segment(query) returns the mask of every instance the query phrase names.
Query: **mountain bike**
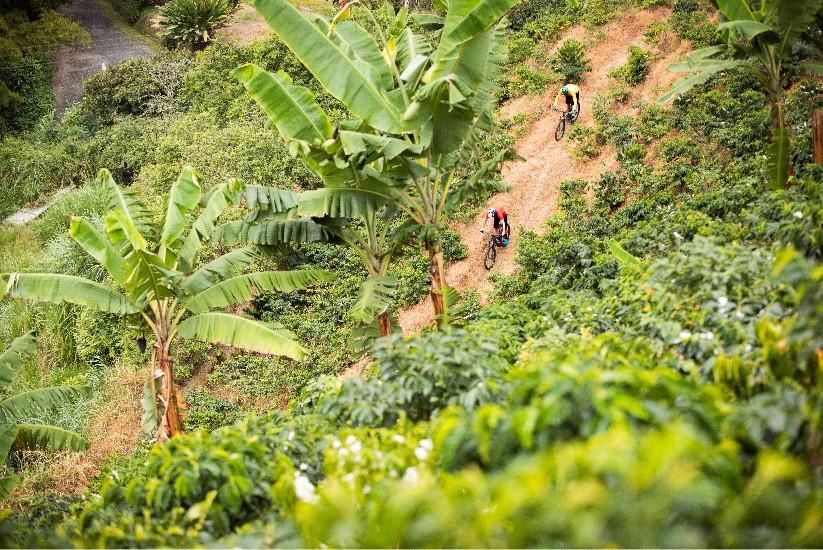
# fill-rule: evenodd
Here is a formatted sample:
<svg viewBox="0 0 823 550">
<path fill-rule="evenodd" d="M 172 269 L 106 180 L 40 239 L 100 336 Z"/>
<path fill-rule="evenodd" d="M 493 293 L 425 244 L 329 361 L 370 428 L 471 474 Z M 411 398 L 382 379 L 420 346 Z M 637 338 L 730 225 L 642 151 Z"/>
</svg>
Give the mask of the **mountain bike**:
<svg viewBox="0 0 823 550">
<path fill-rule="evenodd" d="M 505 246 L 503 243 L 503 228 L 501 227 L 496 234 L 492 233 L 489 234 L 489 239 L 486 246 L 486 250 L 484 256 L 484 266 L 486 270 L 492 269 L 496 260 L 496 248 Z M 480 232 L 485 234 L 485 229 Z"/>
<path fill-rule="evenodd" d="M 564 110 L 560 112 L 560 118 L 555 131 L 555 138 L 558 142 L 563 136 L 565 132 L 567 119 L 569 124 L 573 124 L 576 119 L 576 117 L 572 111 Z"/>
</svg>

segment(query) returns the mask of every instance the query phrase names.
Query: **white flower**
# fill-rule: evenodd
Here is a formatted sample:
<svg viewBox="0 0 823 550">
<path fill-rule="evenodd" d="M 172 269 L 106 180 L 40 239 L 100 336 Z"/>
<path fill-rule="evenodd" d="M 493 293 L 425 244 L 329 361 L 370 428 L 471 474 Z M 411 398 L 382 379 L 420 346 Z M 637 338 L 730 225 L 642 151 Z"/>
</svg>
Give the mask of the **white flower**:
<svg viewBox="0 0 823 550">
<path fill-rule="evenodd" d="M 687 330 L 683 330 L 679 333 L 678 338 L 681 340 L 687 339 L 687 338 L 691 337 L 692 333 Z"/>
<path fill-rule="evenodd" d="M 319 501 L 319 498 L 315 491 L 315 487 L 307 477 L 296 472 L 295 475 L 296 475 L 294 485 L 297 498 L 305 502 L 311 503 L 315 503 Z"/>
<path fill-rule="evenodd" d="M 719 306 L 721 307 L 721 308 L 726 306 L 728 303 L 729 302 L 727 297 L 723 296 L 720 296 L 717 301 Z"/>
<path fill-rule="evenodd" d="M 798 219 L 802 219 L 804 216 L 802 212 L 800 211 L 795 211 L 793 214 L 794 217 Z"/>
<path fill-rule="evenodd" d="M 394 441 L 400 444 L 404 444 L 405 440 L 404 436 L 397 434 L 395 434 L 390 438 Z"/>
<path fill-rule="evenodd" d="M 319 390 L 324 388 L 324 384 L 322 382 L 318 382 L 317 386 Z"/>
<path fill-rule="evenodd" d="M 369 494 L 371 491 L 371 489 L 370 485 L 364 485 L 362 489 L 363 494 Z"/>
<path fill-rule="evenodd" d="M 338 450 L 338 453 L 341 455 L 339 456 L 344 456 L 348 455 L 349 451 L 347 448 L 343 447 Z"/>
<path fill-rule="evenodd" d="M 674 237 L 678 240 L 683 240 L 684 238 L 679 232 L 675 231 L 673 233 Z"/>
<path fill-rule="evenodd" d="M 746 352 L 751 352 L 753 348 L 752 347 L 750 344 L 746 344 L 744 348 Z"/>
<path fill-rule="evenodd" d="M 301 471 L 305 471 L 308 469 L 308 465 L 305 463 L 301 463 L 299 466 L 299 468 Z"/>
<path fill-rule="evenodd" d="M 432 451 L 433 449 L 433 442 L 429 439 L 424 439 L 419 442 L 420 447 L 421 447 L 428 451 Z"/>
<path fill-rule="evenodd" d="M 117 470 L 112 470 L 111 475 L 115 480 L 119 481 L 121 479 Z"/>
<path fill-rule="evenodd" d="M 420 461 L 425 460 L 428 456 L 428 451 L 425 449 L 421 447 L 416 447 L 414 453 L 415 451 L 415 455 Z"/>
<path fill-rule="evenodd" d="M 375 450 L 375 456 L 376 458 L 381 459 L 384 455 L 385 454 L 381 451 L 377 450 L 376 452 Z"/>
<path fill-rule="evenodd" d="M 287 436 L 287 440 L 291 441 L 293 440 L 295 436 L 295 432 L 294 431 L 290 431 Z"/>
<path fill-rule="evenodd" d="M 402 480 L 405 482 L 413 484 L 417 483 L 419 480 L 419 473 L 415 467 L 410 467 L 405 470 Z"/>
<path fill-rule="evenodd" d="M 711 331 L 707 331 L 701 334 L 702 339 L 703 338 L 710 341 L 713 340 L 714 336 L 713 332 Z"/>
<path fill-rule="evenodd" d="M 735 314 L 738 319 L 744 319 L 745 317 L 744 313 L 742 311 L 738 310 Z"/>
<path fill-rule="evenodd" d="M 360 442 L 359 441 L 355 441 L 355 443 L 351 444 L 350 448 L 351 452 L 355 454 L 359 454 L 362 448 L 362 446 Z"/>
<path fill-rule="evenodd" d="M 354 475 L 353 473 L 349 473 L 344 476 L 343 477 L 343 481 L 347 482 L 345 483 L 353 484 L 354 480 Z"/>
<path fill-rule="evenodd" d="M 357 442 L 357 438 L 355 436 L 351 435 L 348 435 L 345 441 L 346 445 L 351 445 L 356 442 Z"/>
<path fill-rule="evenodd" d="M 332 447 L 336 449 L 340 447 L 341 445 L 341 443 L 338 439 L 334 439 L 332 443 Z"/>
</svg>

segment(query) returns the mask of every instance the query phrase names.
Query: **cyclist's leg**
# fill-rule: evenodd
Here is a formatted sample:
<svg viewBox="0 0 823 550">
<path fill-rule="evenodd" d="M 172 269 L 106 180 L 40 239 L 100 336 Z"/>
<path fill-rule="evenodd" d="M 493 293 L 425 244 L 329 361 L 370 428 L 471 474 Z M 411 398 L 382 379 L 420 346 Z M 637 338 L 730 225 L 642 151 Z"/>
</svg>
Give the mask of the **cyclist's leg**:
<svg viewBox="0 0 823 550">
<path fill-rule="evenodd" d="M 573 114 L 573 97 L 570 95 L 565 96 L 565 97 L 567 109 L 567 115 L 568 116 L 570 121 Z"/>
<path fill-rule="evenodd" d="M 508 219 L 508 217 L 507 213 L 504 217 L 503 222 L 505 230 L 505 235 L 507 239 L 510 238 L 510 225 Z"/>
<path fill-rule="evenodd" d="M 577 105 L 577 111 L 575 115 L 575 118 L 579 118 L 581 110 L 580 93 L 578 92 L 576 93 Z"/>
</svg>

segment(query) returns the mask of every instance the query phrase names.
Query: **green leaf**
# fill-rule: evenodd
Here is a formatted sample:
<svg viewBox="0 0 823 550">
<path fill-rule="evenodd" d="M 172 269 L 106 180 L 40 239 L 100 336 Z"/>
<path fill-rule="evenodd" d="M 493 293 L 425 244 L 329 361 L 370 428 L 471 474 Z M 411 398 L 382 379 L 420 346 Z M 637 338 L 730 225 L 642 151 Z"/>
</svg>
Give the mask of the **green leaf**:
<svg viewBox="0 0 823 550">
<path fill-rule="evenodd" d="M 401 33 L 395 41 L 396 47 L 396 63 L 401 72 L 405 72 L 409 67 L 414 59 L 419 59 L 428 60 L 428 55 L 432 52 L 432 47 L 430 43 L 422 37 L 415 34 L 411 29 L 407 27 Z"/>
<path fill-rule="evenodd" d="M 351 218 L 357 218 L 361 219 L 373 217 L 380 208 L 390 202 L 390 190 L 385 186 L 378 184 L 371 184 L 356 188 L 347 187 L 333 188 L 325 188 L 301 192 L 298 208 L 298 212 L 301 216 L 316 217 Z"/>
<path fill-rule="evenodd" d="M 250 94 L 270 118 L 285 141 L 298 140 L 310 143 L 321 143 L 331 136 L 331 124 L 327 115 L 316 102 L 312 93 L 305 87 L 294 85 L 291 78 L 284 72 L 270 73 L 253 64 L 246 64 L 235 69 L 232 74 L 242 82 Z"/>
<path fill-rule="evenodd" d="M 665 103 L 685 93 L 694 87 L 707 81 L 713 76 L 719 72 L 732 69 L 741 66 L 746 62 L 735 60 L 726 60 L 724 61 L 714 61 L 702 68 L 696 73 L 680 79 L 674 83 L 671 90 L 656 100 L 660 104 Z"/>
<path fill-rule="evenodd" d="M 769 146 L 767 152 L 767 171 L 769 178 L 769 185 L 770 189 L 784 189 L 789 175 L 790 153 L 790 140 L 784 127 L 772 134 L 772 142 Z"/>
<path fill-rule="evenodd" d="M 266 20 L 273 30 L 302 63 L 317 79 L 329 93 L 341 101 L 353 115 L 361 118 L 376 129 L 393 133 L 401 133 L 407 129 L 403 119 L 399 98 L 390 97 L 385 89 L 379 88 L 379 83 L 371 79 L 368 65 L 348 55 L 320 28 L 303 15 L 287 0 L 251 0 L 250 2 Z"/>
<path fill-rule="evenodd" d="M 88 307 L 101 311 L 124 315 L 138 312 L 143 308 L 110 287 L 81 277 L 57 274 L 15 273 L 0 275 L 0 284 L 6 285 L 2 295 L 8 295 L 12 297 L 38 300 L 58 304 L 65 302 Z"/>
<path fill-rule="evenodd" d="M 729 31 L 740 37 L 744 37 L 749 40 L 751 40 L 764 33 L 774 33 L 774 30 L 771 26 L 759 21 L 747 20 L 736 20 L 726 22 L 719 25 L 718 29 L 722 31 Z"/>
<path fill-rule="evenodd" d="M 301 270 L 299 271 L 272 271 L 252 273 L 229 278 L 206 289 L 191 298 L 184 300 L 185 306 L 194 313 L 203 313 L 207 311 L 245 302 L 251 299 L 260 292 L 274 290 L 285 292 L 304 288 L 310 285 L 334 280 L 334 273 L 318 270 Z"/>
<path fill-rule="evenodd" d="M 128 214 L 121 210 L 111 210 L 104 219 L 107 237 L 114 245 L 118 245 L 127 242 L 131 245 L 134 250 L 145 250 L 147 246 L 147 242 L 136 225 L 133 222 L 133 220 Z"/>
<path fill-rule="evenodd" d="M 17 437 L 17 424 L 13 422 L 0 424 L 0 464 L 5 464 L 8 458 L 8 454 Z"/>
<path fill-rule="evenodd" d="M 312 242 L 332 240 L 333 236 L 328 229 L 308 219 L 298 219 L 285 222 L 265 222 L 257 224 L 251 224 L 241 221 L 232 222 L 218 226 L 214 234 L 214 239 L 223 244 L 229 246 L 240 244 L 274 245 L 292 242 Z"/>
<path fill-rule="evenodd" d="M 508 160 L 521 159 L 512 149 L 508 149 L 498 153 L 491 159 L 483 163 L 472 175 L 468 180 L 456 184 L 449 194 L 445 206 L 446 211 L 454 211 L 467 201 L 492 191 L 497 192 L 505 191 L 508 187 L 491 176 L 501 163 Z"/>
<path fill-rule="evenodd" d="M 82 451 L 88 449 L 88 441 L 78 434 L 55 426 L 39 424 L 19 424 L 15 446 L 20 446 L 26 448 L 35 448 L 53 451 L 63 450 L 74 451 Z"/>
<path fill-rule="evenodd" d="M 162 417 L 165 413 L 165 408 L 162 402 L 157 397 L 162 388 L 162 379 L 163 375 L 162 371 L 158 370 L 149 374 L 144 383 L 143 395 L 140 402 L 144 412 L 141 418 L 141 427 L 146 434 L 154 434 L 160 426 Z"/>
<path fill-rule="evenodd" d="M 127 256 L 125 263 L 126 273 L 126 281 L 125 286 L 129 297 L 142 303 L 169 297 L 173 294 L 169 288 L 174 283 L 174 279 L 181 275 L 176 272 L 170 272 L 171 264 L 175 263 L 175 259 L 170 256 L 164 259 L 154 253 L 144 250 L 135 250 Z"/>
<path fill-rule="evenodd" d="M 0 423 L 15 422 L 19 419 L 50 409 L 58 405 L 86 397 L 89 392 L 89 388 L 85 386 L 76 386 L 69 385 L 44 388 L 24 392 L 7 397 L 0 402 Z"/>
<path fill-rule="evenodd" d="M 230 252 L 215 259 L 205 265 L 188 277 L 183 280 L 182 285 L 185 290 L 192 294 L 196 294 L 221 281 L 240 273 L 261 256 L 255 247 L 245 247 Z"/>
<path fill-rule="evenodd" d="M 809 60 L 800 64 L 800 68 L 807 73 L 812 75 L 823 76 L 823 60 Z"/>
<path fill-rule="evenodd" d="M 823 0 L 774 0 L 766 4 L 766 20 L 773 25 L 780 36 L 779 55 L 784 58 L 789 56 L 793 45 L 801 42 L 803 33 L 807 31 L 814 22 L 823 7 Z"/>
<path fill-rule="evenodd" d="M 11 344 L 0 356 L 0 390 L 3 390 L 11 384 L 15 378 L 18 370 L 24 366 L 24 362 L 30 358 L 36 351 L 36 345 L 34 332 L 32 331 L 16 338 Z"/>
<path fill-rule="evenodd" d="M 150 219 L 151 213 L 141 201 L 137 197 L 136 193 L 122 190 L 114 181 L 110 172 L 105 169 L 101 169 L 98 174 L 98 181 L 102 182 L 106 187 L 108 198 L 108 206 L 109 210 L 113 210 L 120 211 L 125 224 L 132 228 L 138 233 L 145 231 Z M 108 235 L 115 247 L 125 241 L 125 235 L 118 233 Z"/>
<path fill-rule="evenodd" d="M 628 252 L 614 239 L 610 239 L 608 242 L 609 249 L 613 256 L 626 266 L 638 266 L 642 265 L 642 262 Z"/>
<path fill-rule="evenodd" d="M 388 308 L 397 290 L 397 278 L 393 276 L 384 276 L 380 277 L 369 277 L 361 286 L 358 298 L 350 311 L 350 315 L 353 320 L 363 324 L 370 324 L 377 316 Z"/>
<path fill-rule="evenodd" d="M 236 204 L 235 195 L 243 189 L 244 184 L 238 180 L 233 180 L 228 184 L 222 184 L 216 187 L 209 197 L 203 210 L 193 223 L 179 250 L 178 259 L 179 269 L 185 273 L 192 269 L 196 260 L 198 251 L 203 244 L 211 239 L 214 231 L 216 221 L 229 204 Z"/>
<path fill-rule="evenodd" d="M 435 55 L 435 63 L 424 78 L 425 82 L 431 82 L 452 72 L 456 72 L 455 68 L 464 52 L 462 51 L 470 41 L 485 32 L 490 30 L 513 6 L 517 4 L 519 0 L 450 0 L 444 27 L 439 45 Z"/>
<path fill-rule="evenodd" d="M 178 327 L 178 334 L 184 338 L 194 339 L 206 342 L 226 345 L 264 354 L 284 356 L 297 360 L 305 358 L 306 352 L 298 343 L 284 335 L 281 331 L 271 328 L 260 322 L 235 315 L 221 312 L 211 312 L 193 316 L 184 320 Z"/>
<path fill-rule="evenodd" d="M 245 189 L 246 208 L 252 212 L 245 219 L 245 221 L 261 220 L 267 218 L 275 216 L 277 214 L 287 213 L 297 206 L 299 194 L 293 191 L 264 186 L 250 185 Z"/>
<path fill-rule="evenodd" d="M 750 21 L 757 20 L 749 5 L 748 0 L 714 0 L 716 5 L 726 18 L 731 21 L 738 20 L 745 20 Z"/>
<path fill-rule="evenodd" d="M 354 20 L 340 21 L 330 28 L 329 24 L 321 17 L 317 17 L 314 22 L 339 46 L 343 53 L 352 59 L 356 59 L 369 68 L 370 72 L 370 78 L 377 83 L 383 89 L 390 89 L 394 87 L 392 73 L 383 54 L 372 36 L 361 27 Z"/>
<path fill-rule="evenodd" d="M 103 266 L 115 281 L 122 284 L 125 278 L 123 266 L 123 259 L 117 250 L 101 231 L 97 230 L 93 225 L 83 218 L 71 217 L 69 235 L 91 256 Z"/>
<path fill-rule="evenodd" d="M 177 250 L 179 240 L 183 234 L 188 224 L 188 213 L 198 205 L 201 196 L 200 177 L 190 166 L 185 166 L 170 190 L 169 199 L 164 224 L 160 239 L 161 257 L 166 249 Z"/>
<path fill-rule="evenodd" d="M 9 495 L 19 484 L 22 479 L 19 475 L 7 475 L 0 478 L 0 499 L 3 499 Z"/>
</svg>

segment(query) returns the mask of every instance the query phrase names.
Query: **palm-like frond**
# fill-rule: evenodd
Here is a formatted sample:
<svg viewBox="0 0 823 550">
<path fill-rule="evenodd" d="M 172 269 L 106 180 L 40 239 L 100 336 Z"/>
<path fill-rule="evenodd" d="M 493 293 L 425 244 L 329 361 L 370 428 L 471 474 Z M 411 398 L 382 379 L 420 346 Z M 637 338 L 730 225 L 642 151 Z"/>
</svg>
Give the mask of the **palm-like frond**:
<svg viewBox="0 0 823 550">
<path fill-rule="evenodd" d="M 350 311 L 350 315 L 354 321 L 364 324 L 370 324 L 377 316 L 388 308 L 397 290 L 397 278 L 392 276 L 384 276 L 382 277 L 371 277 L 364 282 L 361 286 L 358 298 Z"/>
<path fill-rule="evenodd" d="M 293 210 L 297 206 L 298 200 L 298 193 L 289 190 L 253 185 L 248 185 L 245 190 L 246 207 L 252 212 L 244 219 L 247 221 L 260 220 Z"/>
<path fill-rule="evenodd" d="M 204 208 L 192 224 L 178 252 L 178 264 L 181 271 L 188 272 L 194 266 L 198 252 L 203 243 L 211 239 L 216 226 L 216 221 L 229 204 L 236 204 L 236 195 L 244 188 L 244 183 L 239 180 L 233 180 L 227 184 L 222 184 L 213 189 L 207 200 Z"/>
<path fill-rule="evenodd" d="M 12 422 L 0 424 L 0 463 L 4 465 L 12 446 L 17 438 L 17 424 Z"/>
<path fill-rule="evenodd" d="M 98 174 L 98 181 L 102 182 L 106 187 L 108 198 L 108 206 L 109 210 L 121 211 L 125 217 L 130 222 L 129 225 L 134 227 L 139 232 L 145 233 L 150 221 L 151 212 L 146 207 L 144 203 L 139 199 L 135 193 L 121 189 L 115 182 L 110 172 L 105 169 L 101 169 Z M 115 245 L 122 243 L 125 239 L 123 235 L 115 234 L 113 238 L 109 235 Z"/>
<path fill-rule="evenodd" d="M 199 203 L 201 194 L 200 177 L 190 166 L 185 166 L 170 190 L 166 214 L 160 238 L 160 255 L 164 257 L 166 249 L 177 250 L 178 246 L 178 241 L 182 236 L 188 224 L 188 215 Z"/>
<path fill-rule="evenodd" d="M 270 327 L 263 323 L 228 313 L 216 312 L 210 312 L 193 316 L 181 322 L 178 328 L 178 334 L 182 337 L 206 342 L 233 346 L 250 351 L 272 355 L 284 356 L 297 360 L 304 358 L 306 354 L 306 350 L 293 340 L 285 335 L 280 329 Z"/>
<path fill-rule="evenodd" d="M 260 292 L 274 290 L 285 292 L 304 288 L 310 285 L 330 281 L 335 277 L 331 272 L 317 270 L 301 270 L 299 271 L 273 271 L 252 273 L 229 278 L 206 289 L 191 298 L 184 300 L 186 307 L 194 313 L 200 313 L 248 301 Z"/>
<path fill-rule="evenodd" d="M 118 251 L 105 235 L 84 218 L 72 217 L 70 224 L 69 234 L 85 251 L 102 265 L 115 281 L 122 284 L 126 278 L 123 265 L 123 259 Z"/>
<path fill-rule="evenodd" d="M 16 338 L 11 344 L 0 356 L 0 390 L 4 389 L 13 382 L 17 374 L 18 370 L 24 366 L 24 362 L 36 352 L 36 345 L 34 333 L 33 331 Z"/>
<path fill-rule="evenodd" d="M 24 392 L 10 396 L 0 401 L 0 423 L 15 423 L 19 419 L 47 410 L 64 403 L 85 397 L 88 393 L 88 387 L 67 385 L 44 388 Z"/>
<path fill-rule="evenodd" d="M 58 304 L 65 302 L 88 307 L 101 311 L 123 315 L 137 313 L 142 309 L 139 305 L 113 289 L 105 285 L 80 277 L 58 274 L 12 273 L 0 275 L 0 289 L 3 293 L 0 297 L 7 295 L 18 298 L 26 298 Z"/>
<path fill-rule="evenodd" d="M 17 436 L 14 447 L 35 448 L 53 451 L 63 450 L 76 451 L 82 451 L 88 449 L 88 442 L 77 433 L 54 426 L 39 424 L 19 424 L 17 427 Z"/>
<path fill-rule="evenodd" d="M 191 294 L 198 294 L 216 283 L 239 274 L 261 256 L 255 247 L 245 247 L 234 250 L 211 261 L 183 280 L 182 287 Z"/>
<path fill-rule="evenodd" d="M 298 219 L 285 222 L 265 222 L 257 224 L 249 224 L 242 221 L 232 222 L 218 226 L 214 234 L 214 239 L 228 246 L 239 244 L 275 245 L 293 242 L 306 242 L 329 241 L 334 237 L 327 229 L 309 219 Z"/>
</svg>

